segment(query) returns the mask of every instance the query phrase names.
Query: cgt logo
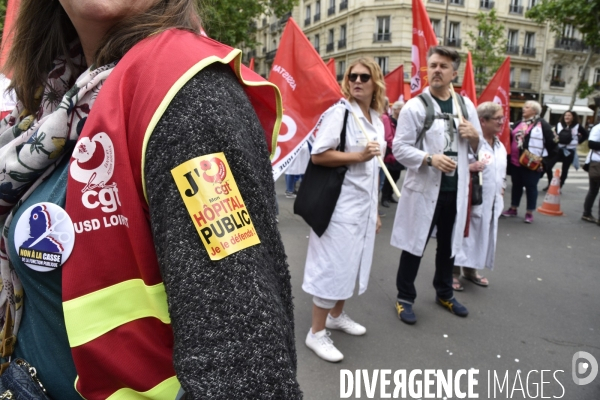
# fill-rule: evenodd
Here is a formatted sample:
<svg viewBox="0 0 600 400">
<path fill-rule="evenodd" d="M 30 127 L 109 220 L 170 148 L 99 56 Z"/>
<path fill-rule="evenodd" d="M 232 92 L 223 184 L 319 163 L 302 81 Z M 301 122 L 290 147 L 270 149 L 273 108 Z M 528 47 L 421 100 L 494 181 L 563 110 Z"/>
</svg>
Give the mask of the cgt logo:
<svg viewBox="0 0 600 400">
<path fill-rule="evenodd" d="M 596 377 L 598 373 L 598 365 L 597 361 L 594 356 L 584 351 L 579 351 L 574 354 L 572 360 L 572 377 L 575 384 L 580 385 L 586 385 L 592 382 Z M 589 375 L 586 377 L 579 377 L 585 375 L 589 370 Z"/>
</svg>

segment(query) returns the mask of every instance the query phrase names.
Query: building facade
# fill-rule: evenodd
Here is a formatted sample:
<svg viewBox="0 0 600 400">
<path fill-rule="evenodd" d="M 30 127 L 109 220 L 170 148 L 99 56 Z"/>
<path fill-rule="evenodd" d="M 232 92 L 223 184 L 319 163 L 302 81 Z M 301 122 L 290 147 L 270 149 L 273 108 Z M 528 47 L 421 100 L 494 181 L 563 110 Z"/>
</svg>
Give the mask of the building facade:
<svg viewBox="0 0 600 400">
<path fill-rule="evenodd" d="M 568 107 L 571 95 L 578 83 L 578 77 L 589 51 L 593 53 L 584 76 L 589 85 L 596 85 L 600 90 L 600 53 L 584 47 L 581 35 L 572 26 L 566 25 L 561 35 L 552 33 L 546 24 L 538 24 L 524 17 L 526 11 L 540 0 L 426 0 L 425 5 L 439 42 L 456 48 L 466 60 L 468 32 L 477 33 L 476 14 L 495 9 L 499 20 L 506 28 L 506 55 L 511 57 L 511 120 L 519 119 L 521 106 L 527 100 L 535 100 L 545 105 L 552 122 Z M 379 64 L 385 74 L 403 64 L 407 83 L 411 69 L 412 23 L 411 0 L 300 0 L 291 14 L 279 19 L 264 17 L 257 23 L 257 40 L 262 45 L 251 52 L 256 61 L 255 70 L 264 77 L 268 76 L 283 30 L 289 16 L 293 17 L 325 62 L 334 57 L 338 77 L 340 81 L 348 64 L 362 56 L 372 56 Z M 593 95 L 586 99 L 577 100 L 577 110 L 587 116 L 594 113 L 596 106 Z M 459 71 L 457 84 L 461 86 L 464 73 L 464 62 Z"/>
</svg>

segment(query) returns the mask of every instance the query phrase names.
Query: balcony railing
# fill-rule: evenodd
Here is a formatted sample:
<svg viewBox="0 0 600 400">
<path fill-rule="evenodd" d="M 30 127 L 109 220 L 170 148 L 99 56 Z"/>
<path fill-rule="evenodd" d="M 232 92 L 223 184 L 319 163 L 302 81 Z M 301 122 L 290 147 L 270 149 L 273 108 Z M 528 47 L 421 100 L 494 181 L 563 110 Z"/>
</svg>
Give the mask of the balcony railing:
<svg viewBox="0 0 600 400">
<path fill-rule="evenodd" d="M 443 3 L 441 4 L 445 3 L 445 0 L 429 0 L 429 2 L 436 3 Z"/>
<path fill-rule="evenodd" d="M 532 83 L 530 82 L 519 82 L 518 87 L 524 89 L 531 89 L 532 87 Z"/>
<path fill-rule="evenodd" d="M 490 10 L 494 8 L 495 4 L 495 2 L 494 1 L 486 0 L 480 0 L 480 8 L 483 9 Z"/>
<path fill-rule="evenodd" d="M 509 5 L 509 13 L 514 14 L 518 14 L 522 15 L 523 13 L 523 6 L 510 4 L 512 5 Z"/>
<path fill-rule="evenodd" d="M 343 79 L 344 75 L 344 73 L 338 73 L 336 76 L 337 80 L 340 81 Z"/>
<path fill-rule="evenodd" d="M 516 86 L 516 82 L 514 81 L 510 81 L 510 86 L 511 88 L 515 88 Z"/>
<path fill-rule="evenodd" d="M 317 23 L 315 22 L 320 21 L 320 12 L 314 15 L 314 22 Z"/>
<path fill-rule="evenodd" d="M 263 48 L 262 54 L 266 54 L 267 53 L 267 49 L 268 48 L 264 47 Z"/>
<path fill-rule="evenodd" d="M 270 24 L 270 31 L 272 32 L 276 32 L 280 27 L 281 29 L 281 25 L 277 22 Z"/>
<path fill-rule="evenodd" d="M 309 17 L 307 18 L 306 18 L 304 22 L 304 26 L 309 26 L 311 22 L 311 18 Z"/>
<path fill-rule="evenodd" d="M 333 7 L 329 7 L 328 10 L 328 16 L 330 16 L 334 14 L 335 14 L 335 6 L 331 6 Z"/>
<path fill-rule="evenodd" d="M 511 54 L 518 55 L 519 53 L 519 46 L 507 45 L 506 48 L 506 54 Z"/>
<path fill-rule="evenodd" d="M 346 0 L 342 1 L 341 0 L 339 7 L 340 13 L 342 10 L 346 10 L 348 7 L 348 1 Z"/>
<path fill-rule="evenodd" d="M 447 39 L 446 40 L 446 46 L 453 47 L 461 47 L 461 39 L 457 38 L 449 38 Z"/>
<path fill-rule="evenodd" d="M 585 45 L 584 42 L 578 39 L 570 38 L 558 38 L 555 42 L 555 48 L 558 48 L 573 51 L 584 51 L 588 49 L 588 46 Z"/>
<path fill-rule="evenodd" d="M 333 42 L 326 44 L 326 52 L 330 52 L 334 50 L 334 44 Z"/>
<path fill-rule="evenodd" d="M 450 3 L 448 4 L 453 5 L 460 6 L 464 6 L 464 0 L 450 0 Z"/>
<path fill-rule="evenodd" d="M 338 42 L 338 49 L 341 49 L 346 48 L 346 39 L 340 39 Z"/>
<path fill-rule="evenodd" d="M 389 33 L 376 33 L 375 32 L 373 41 L 376 42 L 386 42 L 391 41 L 391 33 L 387 32 Z"/>
<path fill-rule="evenodd" d="M 536 53 L 536 48 L 534 47 L 523 47 L 522 51 L 522 55 L 524 56 L 528 56 L 535 57 Z"/>
<path fill-rule="evenodd" d="M 274 60 L 274 58 L 277 52 L 277 49 L 267 52 L 266 56 L 265 57 L 267 62 Z"/>
<path fill-rule="evenodd" d="M 550 82 L 550 86 L 555 87 L 560 87 L 564 88 L 565 87 L 565 83 L 564 81 L 556 80 L 551 80 Z"/>
</svg>

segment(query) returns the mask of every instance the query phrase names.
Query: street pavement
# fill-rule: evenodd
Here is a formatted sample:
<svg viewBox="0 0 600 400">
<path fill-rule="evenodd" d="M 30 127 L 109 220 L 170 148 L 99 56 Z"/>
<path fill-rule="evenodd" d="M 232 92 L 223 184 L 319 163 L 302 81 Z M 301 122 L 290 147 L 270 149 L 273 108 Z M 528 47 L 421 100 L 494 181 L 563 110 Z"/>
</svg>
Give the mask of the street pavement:
<svg viewBox="0 0 600 400">
<path fill-rule="evenodd" d="M 341 399 L 341 370 L 365 370 L 369 379 L 382 370 L 392 370 L 385 378 L 391 381 L 389 387 L 376 378 L 376 391 L 368 397 L 364 381 L 360 385 L 360 397 L 355 387 L 349 398 L 384 398 L 394 390 L 393 372 L 406 369 L 407 375 L 418 369 L 452 370 L 453 376 L 460 370 L 478 370 L 474 392 L 481 399 L 562 398 L 572 400 L 600 400 L 600 376 L 587 385 L 576 385 L 572 377 L 574 353 L 584 350 L 600 361 L 600 226 L 581 220 L 583 203 L 588 187 L 587 173 L 572 168 L 561 195 L 561 206 L 564 216 L 551 218 L 534 212 L 534 224 L 523 224 L 525 194 L 522 200 L 518 218 L 500 219 L 495 269 L 481 271 L 490 280 L 490 287 L 484 288 L 463 280 L 465 292 L 456 292 L 456 298 L 469 309 L 470 315 L 464 319 L 453 315 L 436 304 L 432 285 L 436 243 L 432 238 L 425 252 L 416 282 L 418 296 L 414 308 L 419 322 L 411 327 L 398 320 L 394 307 L 396 294 L 395 281 L 400 251 L 389 244 L 397 205 L 379 209 L 387 214 L 382 217 L 383 226 L 377 237 L 369 285 L 365 294 L 348 299 L 345 309 L 350 316 L 368 329 L 365 336 L 355 337 L 333 330 L 331 337 L 345 358 L 342 362 L 334 364 L 322 360 L 304 345 L 304 341 L 311 324 L 312 298 L 301 289 L 308 240 L 309 228 L 301 218 L 293 214 L 293 200 L 285 197 L 285 181 L 283 177 L 276 182 L 280 212 L 279 227 L 285 246 L 291 271 L 295 310 L 295 328 L 298 359 L 298 379 L 306 399 Z M 539 183 L 538 206 L 542 205 L 546 180 L 544 176 Z M 510 176 L 505 197 L 505 206 L 510 205 Z M 577 377 L 588 377 L 594 364 L 587 361 L 588 369 Z M 467 379 L 460 380 L 460 389 L 466 393 Z M 598 198 L 594 206 L 594 215 L 598 216 Z M 425 398 L 425 394 L 412 397 L 407 393 L 405 398 Z M 578 368 L 585 368 L 586 363 L 577 362 Z"/>
</svg>

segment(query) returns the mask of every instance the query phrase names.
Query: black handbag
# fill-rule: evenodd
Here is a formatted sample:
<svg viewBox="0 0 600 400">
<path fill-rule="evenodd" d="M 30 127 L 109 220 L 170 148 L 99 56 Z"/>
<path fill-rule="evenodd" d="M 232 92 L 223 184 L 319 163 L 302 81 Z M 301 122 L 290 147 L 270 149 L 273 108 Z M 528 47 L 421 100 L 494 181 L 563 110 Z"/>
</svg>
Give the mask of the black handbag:
<svg viewBox="0 0 600 400">
<path fill-rule="evenodd" d="M 471 189 L 470 193 L 471 197 L 471 206 L 477 206 L 483 204 L 483 199 L 482 186 L 479 180 L 479 172 L 471 172 Z"/>
<path fill-rule="evenodd" d="M 14 359 L 0 378 L 0 399 L 25 400 L 50 400 L 44 387 L 38 378 L 36 369 L 24 360 L 20 359 Z"/>
<path fill-rule="evenodd" d="M 573 139 L 571 129 L 567 128 L 561 130 L 558 135 L 558 143 L 561 144 L 565 145 L 570 144 Z"/>
<path fill-rule="evenodd" d="M 327 167 L 315 164 L 310 160 L 296 198 L 294 205 L 294 214 L 300 215 L 320 238 L 326 230 L 329 224 L 340 194 L 345 175 L 348 169 L 348 166 L 332 167 Z M 340 136 L 340 145 L 335 149 L 343 152 L 345 148 L 346 136 L 346 127 L 349 111 L 345 111 L 343 126 Z"/>
</svg>

